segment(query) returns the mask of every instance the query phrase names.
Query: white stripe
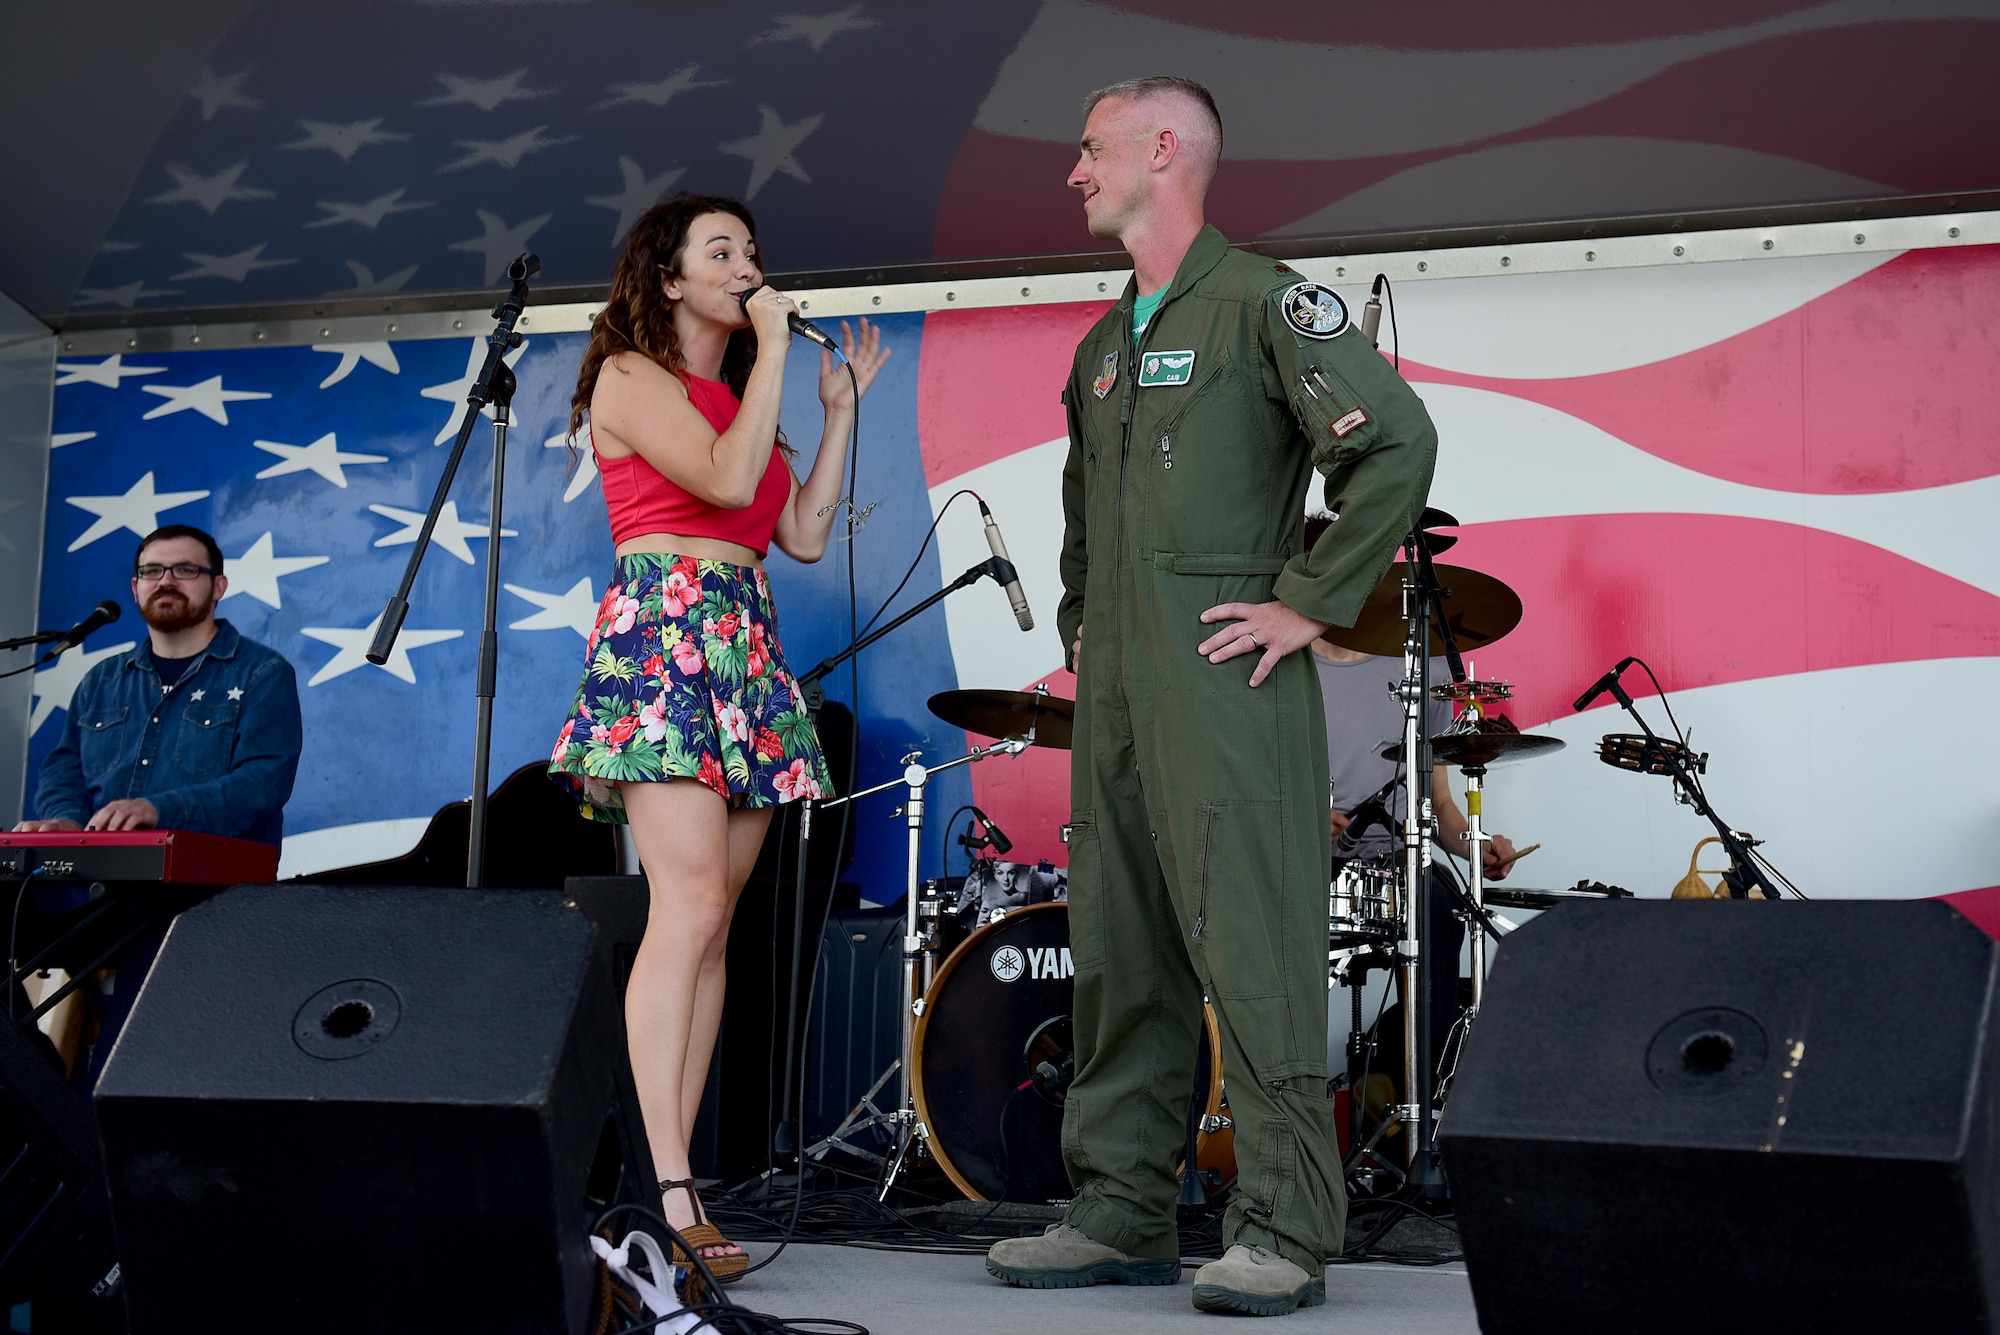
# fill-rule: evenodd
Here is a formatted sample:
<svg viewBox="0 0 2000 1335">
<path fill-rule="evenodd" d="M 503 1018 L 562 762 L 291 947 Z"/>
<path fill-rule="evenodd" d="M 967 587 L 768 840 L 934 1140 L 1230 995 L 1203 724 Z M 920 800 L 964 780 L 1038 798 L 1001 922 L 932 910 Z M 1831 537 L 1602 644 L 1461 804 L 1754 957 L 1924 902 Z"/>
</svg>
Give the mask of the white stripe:
<svg viewBox="0 0 2000 1335">
<path fill-rule="evenodd" d="M 2000 807 L 1990 779 L 1990 759 L 2000 748 L 2000 712 L 1979 706 L 2000 691 L 2000 657 L 1870 665 L 1678 691 L 1670 699 L 1696 750 L 1712 754 L 1705 789 L 1724 820 L 1768 842 L 1760 851 L 1812 897 L 1923 897 L 2000 884 Z M 1493 770 L 1487 782 L 1486 823 L 1523 847 L 1540 840 L 1545 846 L 1519 864 L 1513 883 L 1564 889 L 1583 877 L 1621 885 L 1643 896 L 1664 897 L 1685 873 L 1696 841 L 1714 830 L 1689 809 L 1673 802 L 1668 778 L 1614 771 L 1595 758 L 1601 734 L 1638 731 L 1615 706 L 1564 717 L 1533 729 L 1569 742 L 1560 754 Z M 1650 696 L 1638 702 L 1656 732 L 1665 732 L 1664 713 Z M 1702 853 L 1705 869 L 1724 864 L 1713 845 Z M 1454 771 L 1451 784 L 1462 805 L 1463 782 Z M 1942 721 L 1951 729 L 1948 746 L 1937 733 Z M 1636 668 L 1627 684 L 1646 682 Z"/>
<path fill-rule="evenodd" d="M 1062 589 L 1059 562 L 1063 533 L 1060 478 L 1069 447 L 1066 437 L 1030 447 L 973 469 L 929 490 L 933 516 L 961 486 L 976 491 L 986 500 L 1002 532 L 1036 623 L 1033 632 L 1020 632 L 1003 594 L 988 581 L 955 594 L 944 603 L 958 686 L 965 688 L 1021 689 L 1062 667 L 1064 654 L 1054 619 Z M 944 582 L 990 557 L 977 507 L 967 498 L 940 524 L 937 539 Z"/>
<path fill-rule="evenodd" d="M 1215 96 L 1225 124 L 1225 157 L 1235 160 L 1345 160 L 1488 140 L 1601 100 L 1681 62 L 1777 37 L 1862 23 L 1943 18 L 1991 19 L 1991 0 L 1841 0 L 1735 28 L 1632 42 L 1499 51 L 1404 51 L 1240 36 L 1070 0 L 1049 0 L 1001 68 L 974 121 L 992 134 L 1064 144 L 1075 144 L 1082 126 L 1081 99 L 1111 81 L 1169 71 L 1203 81 Z M 1452 88 L 1450 98 L 1423 97 L 1422 89 Z"/>
<path fill-rule="evenodd" d="M 1525 379 L 1557 379 L 1599 374 L 1658 362 L 1715 344 L 1794 311 L 1897 257 L 1900 251 L 1719 262 L 1675 268 L 1634 268 L 1466 277 L 1397 286 L 1394 293 L 1404 353 L 1419 363 L 1464 374 Z M 1387 350 L 1391 332 L 1386 322 L 1380 334 Z"/>
<path fill-rule="evenodd" d="M 1759 488 L 1708 476 L 1655 457 L 1578 418 L 1524 399 L 1473 388 L 1420 383 L 1416 386 L 1437 426 L 1441 443 L 1431 502 L 1468 524 L 1555 516 L 1628 513 L 1692 513 L 1735 516 L 1799 524 L 1871 544 L 2000 595 L 2000 545 L 1992 537 L 1993 516 L 2000 513 L 2000 476 L 1923 489 L 1866 495 L 1818 495 Z"/>
</svg>

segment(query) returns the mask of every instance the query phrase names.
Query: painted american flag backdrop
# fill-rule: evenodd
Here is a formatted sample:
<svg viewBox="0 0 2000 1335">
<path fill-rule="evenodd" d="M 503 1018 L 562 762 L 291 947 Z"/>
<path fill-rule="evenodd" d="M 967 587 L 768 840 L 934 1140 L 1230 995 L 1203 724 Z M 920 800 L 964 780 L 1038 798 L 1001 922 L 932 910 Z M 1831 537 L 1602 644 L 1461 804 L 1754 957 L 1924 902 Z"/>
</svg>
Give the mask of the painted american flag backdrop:
<svg viewBox="0 0 2000 1335">
<path fill-rule="evenodd" d="M 72 217 L 73 231 L 103 239 L 72 289 L 30 255 L 0 256 L 0 286 L 39 312 L 108 312 L 483 289 L 524 246 L 540 251 L 549 283 L 605 282 L 623 230 L 645 205 L 676 188 L 739 195 L 758 211 L 774 268 L 794 271 L 1095 250 L 1064 178 L 1074 158 L 1082 95 L 1117 78 L 1173 71 L 1213 87 L 1228 130 L 1212 217 L 1236 241 L 1989 189 L 2000 101 L 1982 93 L 2000 61 L 2000 18 L 1990 0 L 1688 0 L 1645 6 L 1562 0 L 1510 7 L 1462 1 L 1365 7 L 1284 0 L 1222 6 L 1179 0 L 991 0 L 975 5 L 900 0 L 671 6 L 620 0 L 540 4 L 366 0 L 331 7 L 251 0 L 223 31 L 198 79 L 133 159 L 138 169 L 105 214 Z"/>
<path fill-rule="evenodd" d="M 1599 734 L 1630 729 L 1615 708 L 1571 715 L 1567 702 L 1621 656 L 1638 653 L 1658 671 L 1698 749 L 1712 753 L 1711 796 L 1810 895 L 1925 895 L 2000 884 L 2000 724 L 1989 704 L 2000 684 L 2000 388 L 2000 251 L 1989 247 L 1407 282 L 1397 287 L 1404 370 L 1436 418 L 1443 444 L 1432 500 L 1465 523 L 1449 561 L 1497 574 L 1521 593 L 1527 614 L 1513 635 L 1472 657 L 1480 673 L 1515 682 L 1514 721 L 1570 742 L 1560 755 L 1494 771 L 1486 807 L 1492 827 L 1543 847 L 1515 876 L 1539 887 L 1597 878 L 1664 895 L 1707 827 L 1670 799 L 1666 780 L 1610 770 L 1593 757 Z M 213 527 L 232 563 L 226 615 L 297 665 L 308 723 L 305 762 L 287 823 L 295 866 L 340 864 L 385 852 L 467 783 L 487 487 L 483 423 L 428 561 L 393 671 L 366 666 L 360 655 L 434 484 L 477 343 L 461 340 L 64 360 L 59 368 L 42 623 L 65 624 L 124 588 L 137 532 L 176 519 Z M 881 606 L 951 493 L 972 486 L 1001 519 L 1039 625 L 1023 635 L 990 582 L 963 591 L 867 653 L 861 663 L 862 784 L 893 778 L 906 750 L 936 761 L 962 754 L 967 739 L 928 716 L 925 699 L 952 686 L 1073 690 L 1054 631 L 1064 426 L 1058 395 L 1075 341 L 1105 307 L 1095 303 L 890 316 L 893 359 L 864 405 L 859 501 L 877 506 L 854 541 L 861 620 Z M 611 560 L 600 491 L 562 447 L 580 335 L 531 336 L 522 354 L 503 553 L 502 668 L 496 774 L 545 754 L 580 669 L 582 641 Z M 1016 840 L 1014 857 L 1064 859 L 1057 832 L 1068 811 L 1068 753 L 1038 750 L 953 771 L 936 782 L 924 875 L 936 874 L 943 817 L 974 799 Z M 799 670 L 846 642 L 845 553 L 813 566 L 770 560 L 788 653 Z M 870 899 L 901 893 L 904 831 L 883 796 L 861 814 L 857 873 Z M 987 556 L 975 511 L 961 500 L 946 517 L 899 607 Z M 36 760 L 88 657 L 131 638 L 130 619 L 37 677 Z M 812 358 L 794 355 L 783 418 L 793 441 L 816 440 Z M 1626 679 L 1658 728 L 1664 721 L 1637 672 Z"/>
</svg>

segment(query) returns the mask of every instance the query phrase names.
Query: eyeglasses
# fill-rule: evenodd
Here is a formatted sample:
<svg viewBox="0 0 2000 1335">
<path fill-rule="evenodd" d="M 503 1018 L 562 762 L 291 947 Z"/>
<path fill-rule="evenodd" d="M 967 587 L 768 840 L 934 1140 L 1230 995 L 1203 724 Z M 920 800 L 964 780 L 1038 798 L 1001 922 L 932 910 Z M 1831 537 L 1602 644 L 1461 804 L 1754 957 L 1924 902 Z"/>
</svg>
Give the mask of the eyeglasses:
<svg viewBox="0 0 2000 1335">
<path fill-rule="evenodd" d="M 217 570 L 190 562 L 182 562 L 170 566 L 150 563 L 136 566 L 135 577 L 142 582 L 157 582 L 170 572 L 179 581 L 191 581 L 201 575 L 213 576 L 220 574 Z"/>
</svg>

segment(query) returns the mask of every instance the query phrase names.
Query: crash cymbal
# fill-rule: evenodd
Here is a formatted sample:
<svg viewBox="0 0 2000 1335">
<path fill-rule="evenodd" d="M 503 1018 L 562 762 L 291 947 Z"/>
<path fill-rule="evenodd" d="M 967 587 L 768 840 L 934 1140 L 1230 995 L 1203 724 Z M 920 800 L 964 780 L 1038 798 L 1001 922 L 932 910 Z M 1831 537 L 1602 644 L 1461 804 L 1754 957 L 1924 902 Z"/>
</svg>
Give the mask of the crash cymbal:
<svg viewBox="0 0 2000 1335">
<path fill-rule="evenodd" d="M 1438 528 L 1454 528 L 1459 526 L 1459 521 L 1448 513 L 1427 505 L 1420 515 L 1417 528 L 1424 533 L 1433 556 L 1441 554 L 1455 545 L 1460 540 L 1455 536 L 1433 532 Z"/>
<path fill-rule="evenodd" d="M 1521 620 L 1523 608 L 1519 596 L 1499 579 L 1467 568 L 1434 563 L 1437 580 L 1446 593 L 1441 609 L 1432 610 L 1431 653 L 1442 653 L 1441 623 L 1451 625 L 1460 653 L 1481 650 L 1510 632 Z M 1407 564 L 1397 561 L 1364 602 L 1363 608 L 1353 627 L 1330 627 L 1324 638 L 1347 649 L 1382 656 L 1401 657 L 1407 627 L 1402 608 L 1402 582 Z"/>
<path fill-rule="evenodd" d="M 1033 745 L 1070 750 L 1075 706 L 1073 701 L 1038 692 L 980 689 L 961 689 L 934 694 L 928 701 L 929 710 L 941 720 L 982 736 L 997 738 L 1026 738 L 1033 728 Z"/>
</svg>

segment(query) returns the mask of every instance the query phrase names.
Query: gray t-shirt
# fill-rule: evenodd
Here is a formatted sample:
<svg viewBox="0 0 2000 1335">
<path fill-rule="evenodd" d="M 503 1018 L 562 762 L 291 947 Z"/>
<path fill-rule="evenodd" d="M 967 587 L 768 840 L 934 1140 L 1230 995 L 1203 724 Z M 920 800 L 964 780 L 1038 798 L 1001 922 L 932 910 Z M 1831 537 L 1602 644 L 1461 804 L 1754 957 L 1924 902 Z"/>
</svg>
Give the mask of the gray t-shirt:
<svg viewBox="0 0 2000 1335">
<path fill-rule="evenodd" d="M 1399 762 L 1381 757 L 1382 747 L 1401 741 L 1403 725 L 1402 707 L 1389 688 L 1402 679 L 1403 659 L 1372 655 L 1352 662 L 1332 663 L 1309 650 L 1318 673 L 1325 707 L 1332 807 L 1347 813 L 1384 785 L 1399 770 Z M 1367 834 L 1355 854 L 1358 858 L 1391 851 L 1400 845 L 1400 836 L 1377 827 Z M 1428 726 L 1433 737 L 1450 724 L 1452 715 L 1448 701 L 1429 701 Z M 1430 684 L 1437 685 L 1450 681 L 1446 660 L 1434 657 L 1430 666 Z M 1399 786 L 1392 798 L 1391 811 L 1399 826 L 1405 811 L 1405 786 Z"/>
</svg>

